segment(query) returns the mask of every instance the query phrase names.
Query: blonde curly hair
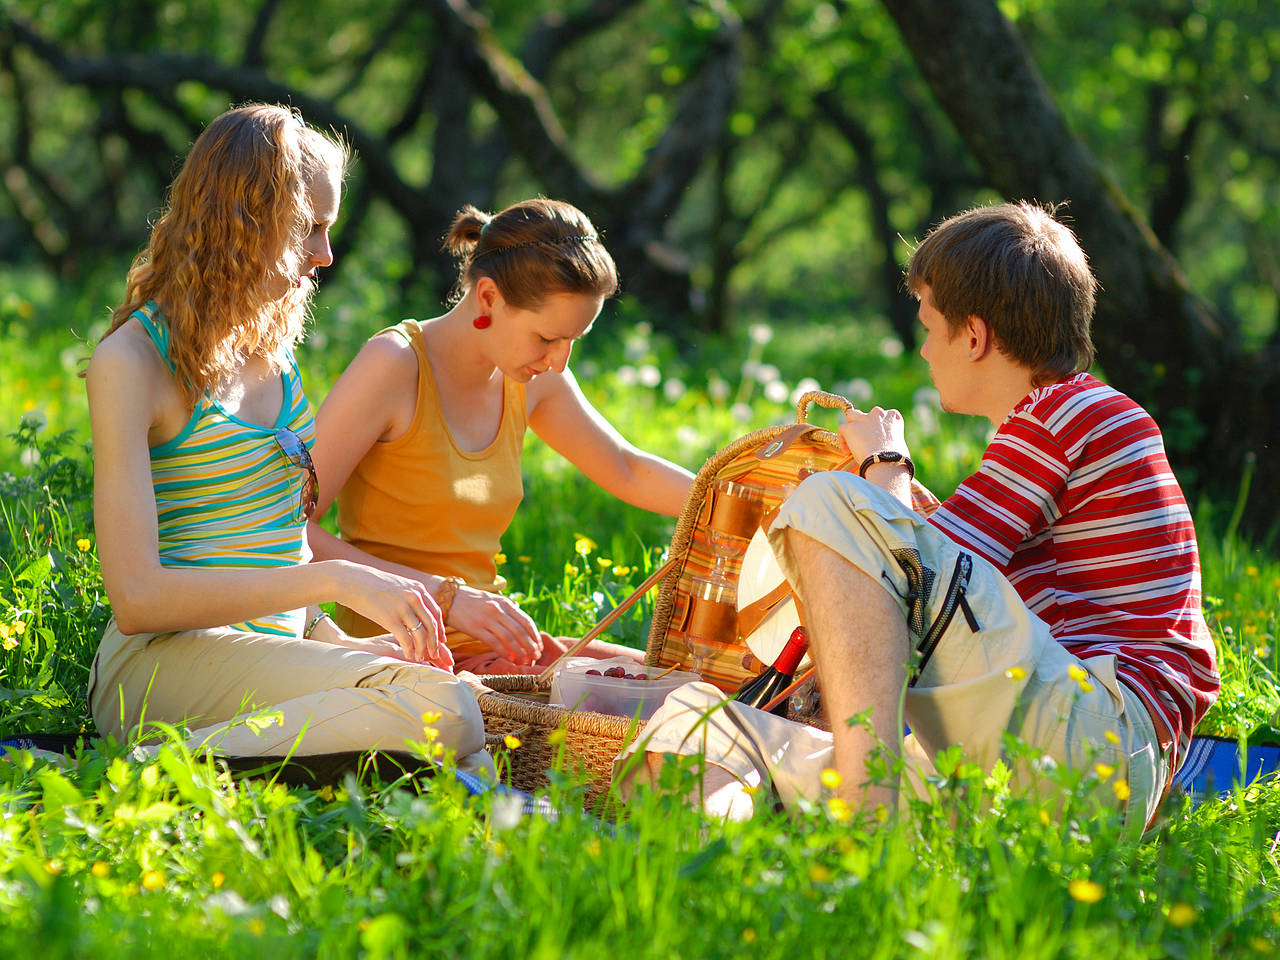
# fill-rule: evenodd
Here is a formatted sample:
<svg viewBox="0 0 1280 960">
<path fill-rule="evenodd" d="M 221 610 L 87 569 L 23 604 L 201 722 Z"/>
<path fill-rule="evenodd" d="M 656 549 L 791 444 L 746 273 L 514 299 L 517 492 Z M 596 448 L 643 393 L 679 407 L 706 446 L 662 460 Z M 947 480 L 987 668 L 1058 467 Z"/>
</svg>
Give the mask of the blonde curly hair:
<svg viewBox="0 0 1280 960">
<path fill-rule="evenodd" d="M 249 356 L 265 356 L 277 373 L 303 334 L 313 285 L 305 282 L 273 300 L 271 285 L 299 272 L 301 245 L 313 225 L 307 184 L 324 173 L 344 177 L 351 153 L 343 141 L 307 127 L 298 113 L 280 105 L 250 104 L 222 113 L 199 135 L 170 189 L 165 209 L 154 226 L 147 246 L 136 257 L 128 274 L 124 302 L 113 311 L 109 333 L 123 324 L 144 303 L 155 300 L 169 322 L 171 359 L 179 387 L 192 407 L 207 390 L 217 390 Z"/>
</svg>

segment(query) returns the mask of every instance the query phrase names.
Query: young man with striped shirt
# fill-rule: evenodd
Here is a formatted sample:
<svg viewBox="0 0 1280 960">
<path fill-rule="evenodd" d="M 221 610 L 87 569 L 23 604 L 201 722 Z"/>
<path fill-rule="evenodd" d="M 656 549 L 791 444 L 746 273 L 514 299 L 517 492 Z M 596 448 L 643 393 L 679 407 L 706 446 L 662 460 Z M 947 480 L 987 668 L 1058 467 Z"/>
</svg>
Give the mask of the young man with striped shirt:
<svg viewBox="0 0 1280 960">
<path fill-rule="evenodd" d="M 823 768 L 839 772 L 839 793 L 855 809 L 895 804 L 897 783 L 869 780 L 865 770 L 878 741 L 898 751 L 904 718 L 911 730 L 905 752 L 919 759 L 958 744 L 969 758 L 987 765 L 1006 755 L 1003 737 L 1010 732 L 1060 765 L 1109 774 L 1098 788 L 1121 805 L 1135 829 L 1149 823 L 1198 721 L 1218 694 L 1214 648 L 1203 619 L 1198 556 L 1192 521 L 1153 420 L 1138 404 L 1088 374 L 1096 282 L 1073 233 L 1038 206 L 1020 203 L 976 208 L 939 224 L 915 250 L 907 277 L 926 336 L 922 349 L 945 410 L 987 417 L 996 430 L 979 467 L 927 520 L 911 511 L 912 464 L 901 415 L 893 410 L 852 411 L 839 433 L 860 466 L 860 476 L 824 472 L 805 481 L 785 504 L 770 531 L 770 542 L 804 606 L 832 737 L 732 703 L 715 712 L 695 739 L 723 785 L 709 805 L 731 815 L 747 812 L 742 788 L 768 779 L 784 801 L 816 793 Z M 704 684 L 674 693 L 649 726 L 649 754 L 689 753 L 688 720 L 719 700 Z M 1049 763 L 1012 763 L 1015 781 L 1035 785 Z M 869 709 L 869 725 L 845 721 Z"/>
</svg>

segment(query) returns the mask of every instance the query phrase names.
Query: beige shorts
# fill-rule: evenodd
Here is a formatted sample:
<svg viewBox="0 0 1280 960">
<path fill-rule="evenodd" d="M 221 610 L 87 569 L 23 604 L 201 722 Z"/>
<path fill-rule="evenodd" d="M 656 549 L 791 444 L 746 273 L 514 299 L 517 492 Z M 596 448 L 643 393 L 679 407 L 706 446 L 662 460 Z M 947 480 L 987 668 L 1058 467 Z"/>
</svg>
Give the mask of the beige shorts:
<svg viewBox="0 0 1280 960">
<path fill-rule="evenodd" d="M 383 657 L 317 641 L 216 628 L 158 634 L 123 635 L 112 619 L 106 630 L 90 671 L 89 706 L 99 733 L 123 739 L 150 721 L 187 725 L 189 745 L 207 744 L 225 756 L 306 755 L 374 749 L 406 749 L 409 742 L 425 742 L 423 714 L 439 716 L 430 722 L 438 741 L 457 754 L 459 768 L 477 771 L 493 768 L 484 746 L 483 720 L 473 690 L 466 680 L 434 667 Z M 263 711 L 263 718 L 246 724 L 245 716 Z"/>
<path fill-rule="evenodd" d="M 958 744 L 967 758 L 989 768 L 998 758 L 1010 763 L 1017 787 L 1042 791 L 1053 788 L 1043 780 L 1044 763 L 1013 762 L 1004 749 L 1006 732 L 1058 763 L 1077 770 L 1108 765 L 1128 785 L 1127 818 L 1138 826 L 1149 822 L 1171 773 L 1149 714 L 1136 695 L 1116 675 L 1114 657 L 1076 658 L 1054 640 L 1046 624 L 1029 611 L 1003 573 L 979 556 L 970 554 L 879 488 L 851 474 L 830 472 L 807 479 L 784 505 L 770 531 L 770 539 L 784 572 L 793 569 L 781 531 L 788 526 L 826 545 L 885 587 L 901 608 L 917 650 L 918 675 L 905 694 L 905 720 L 911 731 L 903 753 L 920 768 L 940 751 Z M 658 753 L 701 754 L 748 785 L 771 784 L 784 804 L 819 794 L 821 770 L 830 765 L 831 734 L 733 703 L 707 684 L 692 684 L 673 692 L 645 728 L 645 736 L 619 759 L 639 748 Z M 963 588 L 964 604 L 957 603 L 957 584 Z"/>
</svg>

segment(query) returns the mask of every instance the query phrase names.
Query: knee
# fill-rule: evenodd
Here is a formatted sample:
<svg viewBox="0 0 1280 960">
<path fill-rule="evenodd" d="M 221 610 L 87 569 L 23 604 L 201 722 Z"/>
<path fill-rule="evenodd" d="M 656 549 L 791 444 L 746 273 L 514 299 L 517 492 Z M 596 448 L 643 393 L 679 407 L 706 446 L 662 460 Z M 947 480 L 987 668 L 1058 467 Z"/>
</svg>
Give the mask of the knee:
<svg viewBox="0 0 1280 960">
<path fill-rule="evenodd" d="M 475 693 L 468 685 L 457 679 L 444 682 L 435 681 L 414 683 L 413 687 L 422 707 L 420 714 L 435 718 L 423 725 L 437 729 L 441 743 L 461 757 L 482 750 L 484 746 L 484 723 Z"/>
</svg>

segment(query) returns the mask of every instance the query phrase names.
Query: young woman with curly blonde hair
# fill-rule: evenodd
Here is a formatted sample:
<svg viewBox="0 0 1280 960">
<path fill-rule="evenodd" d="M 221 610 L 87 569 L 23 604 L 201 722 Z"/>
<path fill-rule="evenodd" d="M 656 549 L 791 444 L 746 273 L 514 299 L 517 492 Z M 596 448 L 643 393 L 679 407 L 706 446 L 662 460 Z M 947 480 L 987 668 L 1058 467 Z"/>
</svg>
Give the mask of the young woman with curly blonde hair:
<svg viewBox="0 0 1280 960">
<path fill-rule="evenodd" d="M 303 332 L 316 269 L 332 262 L 328 233 L 337 216 L 348 151 L 341 143 L 309 128 L 288 108 L 257 104 L 234 109 L 216 118 L 198 138 L 171 188 L 167 207 L 129 273 L 124 301 L 87 367 L 95 468 L 95 520 L 104 581 L 114 612 L 92 666 L 90 707 L 100 733 L 126 736 L 143 721 L 186 722 L 192 739 L 232 755 L 310 754 L 403 746 L 423 738 L 423 714 L 433 715 L 439 739 L 472 766 L 487 766 L 481 717 L 472 690 L 453 677 L 438 608 L 422 583 L 343 559 L 311 564 L 305 529 L 318 495 L 310 453 L 316 426 L 292 353 Z M 377 637 L 351 638 L 318 612 L 322 601 L 338 601 L 380 625 Z M 246 711 L 269 708 L 274 723 L 239 723 Z"/>
</svg>

